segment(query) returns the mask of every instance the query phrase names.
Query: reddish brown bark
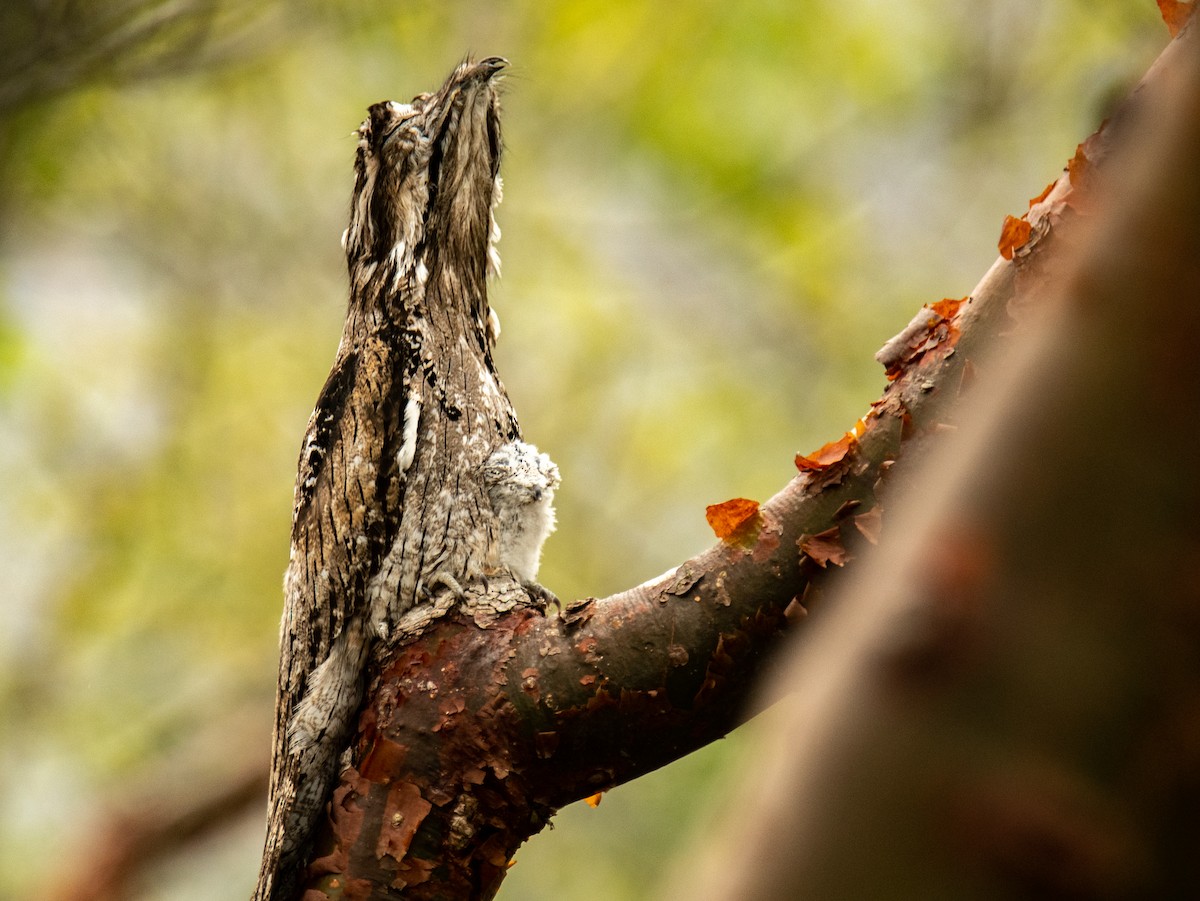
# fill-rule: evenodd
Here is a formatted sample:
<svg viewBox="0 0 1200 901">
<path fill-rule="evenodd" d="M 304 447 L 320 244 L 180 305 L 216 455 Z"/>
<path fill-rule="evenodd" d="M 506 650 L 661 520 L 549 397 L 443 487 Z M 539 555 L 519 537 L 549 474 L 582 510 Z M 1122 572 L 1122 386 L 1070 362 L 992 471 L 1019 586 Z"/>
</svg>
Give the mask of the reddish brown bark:
<svg viewBox="0 0 1200 901">
<path fill-rule="evenodd" d="M 780 898 L 999 899 L 1193 898 L 1200 883 L 1200 492 L 1196 354 L 1200 326 L 1200 30 L 1186 28 L 1104 134 L 1081 145 L 1071 167 L 1071 182 L 1088 194 L 1060 195 L 1078 215 L 1076 226 L 1041 243 L 1062 266 L 1026 268 L 1019 283 L 1020 334 L 996 347 L 989 378 L 973 394 L 958 437 L 935 450 L 914 477 L 913 490 L 884 510 L 894 539 L 844 583 L 825 620 L 780 676 L 784 684 L 805 686 L 782 703 L 754 776 L 735 788 L 737 801 L 666 897 L 729 901 L 773 901 Z"/>
<path fill-rule="evenodd" d="M 1010 321 L 1007 308 L 1019 269 L 1031 267 L 1069 188 L 1064 186 L 1036 209 L 1034 236 L 1013 263 L 998 262 L 968 300 L 938 304 L 889 348 L 888 373 L 895 378 L 869 415 L 846 437 L 797 462 L 803 472 L 761 508 L 753 525 L 653 582 L 608 598 L 569 603 L 561 616 L 524 608 L 481 622 L 462 615 L 448 617 L 383 662 L 371 689 L 351 768 L 345 771 L 311 870 L 311 891 L 335 897 L 491 898 L 518 846 L 543 827 L 558 807 L 642 775 L 724 735 L 748 714 L 754 686 L 781 637 L 817 601 L 824 580 L 880 534 L 876 496 L 950 426 L 947 405 L 971 384 L 980 348 Z"/>
<path fill-rule="evenodd" d="M 641 775 L 720 737 L 748 714 L 755 684 L 790 622 L 802 622 L 828 577 L 880 535 L 878 492 L 903 479 L 955 425 L 956 399 L 996 374 L 988 350 L 1020 320 L 1027 286 L 1052 280 L 1073 233 L 1071 223 L 1087 205 L 1081 186 L 1108 152 L 1116 127 L 1089 137 L 1059 181 L 1032 202 L 1017 241 L 1008 227 L 1003 254 L 969 298 L 930 305 L 880 353 L 892 383 L 851 435 L 796 461 L 802 473 L 761 509 L 752 526 L 651 583 L 605 599 L 570 603 L 561 617 L 524 608 L 483 621 L 451 615 L 381 662 L 360 727 L 353 762 L 342 778 L 310 872 L 310 897 L 441 899 L 492 897 L 515 850 L 561 806 Z M 896 658 L 916 674 L 944 664 L 936 641 L 929 651 Z M 966 567 L 955 579 L 971 579 L 971 553 L 950 554 Z M 948 609 L 947 629 L 959 621 Z"/>
</svg>

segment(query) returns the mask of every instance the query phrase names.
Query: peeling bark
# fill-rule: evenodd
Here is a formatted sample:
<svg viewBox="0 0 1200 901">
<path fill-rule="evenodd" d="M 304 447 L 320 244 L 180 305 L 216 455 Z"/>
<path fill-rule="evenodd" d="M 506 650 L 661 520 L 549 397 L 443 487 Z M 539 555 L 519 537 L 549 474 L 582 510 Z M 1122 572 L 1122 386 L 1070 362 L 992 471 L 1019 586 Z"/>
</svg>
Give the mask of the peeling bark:
<svg viewBox="0 0 1200 901">
<path fill-rule="evenodd" d="M 1069 170 L 1077 195 L 1053 190 L 1079 218 L 1069 233 L 1053 226 L 1029 252 L 1061 265 L 1017 270 L 1021 334 L 995 348 L 989 377 L 972 395 L 958 438 L 936 449 L 884 517 L 897 531 L 865 566 L 844 582 L 822 627 L 780 673 L 781 685 L 806 686 L 784 702 L 753 778 L 736 787 L 736 803 L 664 896 L 715 901 L 773 901 L 780 898 L 960 899 L 965 898 L 1141 899 L 1194 897 L 1200 882 L 1200 561 L 1196 348 L 1200 339 L 1200 31 L 1184 30 L 1107 129 L 1082 145 Z"/>
<path fill-rule="evenodd" d="M 797 462 L 802 472 L 760 509 L 755 526 L 646 584 L 604 599 L 582 599 L 549 616 L 522 603 L 502 610 L 475 596 L 475 608 L 423 612 L 430 621 L 419 637 L 379 658 L 349 767 L 343 772 L 309 872 L 310 897 L 440 899 L 493 897 L 518 846 L 542 828 L 559 807 L 642 775 L 722 736 L 753 711 L 755 687 L 783 636 L 809 621 L 803 614 L 819 604 L 829 578 L 855 566 L 855 558 L 868 543 L 891 540 L 880 501 L 907 480 L 965 414 L 960 398 L 997 377 L 996 345 L 1015 340 L 1038 294 L 1027 289 L 1054 279 L 1076 233 L 1074 224 L 1089 200 L 1080 188 L 1089 165 L 1097 165 L 1109 151 L 1120 121 L 1087 140 L 1069 170 L 1030 205 L 1021 244 L 1009 246 L 967 299 L 932 305 L 880 352 L 891 383 L 863 420 L 841 441 Z M 894 656 L 895 672 L 915 677 L 946 666 L 956 652 L 954 640 L 906 643 L 904 622 L 887 624 L 913 653 Z M 940 622 L 952 637 L 963 619 L 949 606 Z M 968 533 L 960 547 L 972 551 Z"/>
</svg>

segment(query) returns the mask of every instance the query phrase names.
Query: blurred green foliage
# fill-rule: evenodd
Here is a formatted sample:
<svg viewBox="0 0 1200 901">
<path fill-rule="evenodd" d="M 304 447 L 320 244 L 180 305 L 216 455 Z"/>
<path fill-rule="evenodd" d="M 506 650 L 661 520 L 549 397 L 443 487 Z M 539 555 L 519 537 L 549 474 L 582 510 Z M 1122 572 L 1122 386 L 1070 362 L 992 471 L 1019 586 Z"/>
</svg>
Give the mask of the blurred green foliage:
<svg viewBox="0 0 1200 901">
<path fill-rule="evenodd" d="M 34 897 L 94 841 L 95 817 L 117 799 L 136 797 L 144 773 L 178 759 L 212 723 L 251 721 L 206 758 L 212 771 L 266 755 L 295 460 L 301 433 L 338 341 L 346 291 L 338 242 L 350 194 L 353 132 L 369 102 L 431 90 L 465 53 L 507 55 L 503 276 L 492 296 L 504 326 L 498 361 L 529 438 L 553 455 L 563 473 L 558 532 L 548 543 L 542 579 L 563 597 L 605 594 L 650 578 L 711 542 L 703 507 L 735 495 L 766 499 L 792 475 L 791 457 L 845 431 L 884 386 L 871 355 L 923 302 L 966 295 L 992 261 L 1002 216 L 1021 212 L 1167 40 L 1153 4 L 826 0 L 670 3 L 307 2 L 246 7 L 196 2 L 205 26 L 160 30 L 141 53 L 119 45 L 106 56 L 86 34 L 51 70 L 4 70 L 0 127 L 0 567 L 0 897 Z M 727 741 L 609 795 L 596 811 L 576 804 L 520 853 L 502 898 L 649 899 L 671 856 L 712 819 L 712 795 L 728 768 L 754 764 L 753 724 Z M 248 893 L 257 864 L 263 815 L 257 809 L 143 881 L 139 898 L 218 898 Z M 153 14 L 156 2 L 136 0 L 129 16 Z"/>
</svg>

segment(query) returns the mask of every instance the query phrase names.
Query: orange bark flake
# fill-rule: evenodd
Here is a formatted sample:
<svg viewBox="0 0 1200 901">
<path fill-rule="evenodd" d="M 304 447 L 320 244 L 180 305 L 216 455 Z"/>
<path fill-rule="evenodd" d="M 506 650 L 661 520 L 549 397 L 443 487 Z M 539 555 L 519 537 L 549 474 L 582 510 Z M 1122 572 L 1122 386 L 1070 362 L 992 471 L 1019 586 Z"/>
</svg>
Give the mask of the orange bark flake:
<svg viewBox="0 0 1200 901">
<path fill-rule="evenodd" d="M 1089 161 L 1084 148 L 1084 144 L 1077 145 L 1077 149 L 1074 155 L 1067 165 L 1067 170 L 1072 187 L 1078 188 L 1082 186 L 1084 178 L 1086 174 Z"/>
<path fill-rule="evenodd" d="M 1031 232 L 1031 224 L 1027 221 L 1010 215 L 1005 217 L 998 246 L 1001 256 L 1006 260 L 1011 260 L 1015 250 L 1024 245 L 1029 239 Z"/>
<path fill-rule="evenodd" d="M 808 611 L 799 598 L 793 598 L 785 609 L 784 614 L 786 620 L 789 624 L 793 624 L 807 617 Z"/>
<path fill-rule="evenodd" d="M 800 472 L 811 472 L 822 471 L 839 462 L 845 457 L 857 442 L 857 436 L 865 430 L 865 426 L 860 419 L 852 431 L 848 432 L 839 439 L 833 442 L 827 443 L 814 453 L 808 456 L 797 454 L 795 458 L 795 465 Z"/>
<path fill-rule="evenodd" d="M 597 808 L 600 804 L 602 800 L 603 792 L 598 792 L 584 799 L 586 804 L 593 808 Z"/>
<path fill-rule="evenodd" d="M 853 521 L 856 528 L 868 542 L 874 545 L 878 544 L 881 525 L 881 511 L 879 505 L 866 512 L 853 517 Z"/>
<path fill-rule="evenodd" d="M 1187 22 L 1195 8 L 1195 4 L 1190 2 L 1180 2 L 1180 0 L 1156 0 L 1161 15 L 1168 28 L 1171 37 L 1175 37 Z"/>
<path fill-rule="evenodd" d="M 398 861 L 403 860 L 420 825 L 432 809 L 432 804 L 422 796 L 418 787 L 409 783 L 399 782 L 389 787 L 384 814 L 385 827 L 381 832 L 375 849 L 377 856 L 390 855 Z"/>
<path fill-rule="evenodd" d="M 959 307 L 969 299 L 969 296 L 959 299 L 953 299 L 947 298 L 932 304 L 927 305 L 929 309 L 945 320 L 951 319 L 957 314 Z"/>
<path fill-rule="evenodd" d="M 835 527 L 811 536 L 806 535 L 801 537 L 798 542 L 800 551 L 824 569 L 830 563 L 836 566 L 844 566 L 848 559 L 848 555 L 842 542 L 839 529 Z"/>
<path fill-rule="evenodd" d="M 1051 181 L 1038 196 L 1030 199 L 1029 202 L 1029 208 L 1030 208 L 1046 199 L 1054 188 L 1058 181 Z"/>
<path fill-rule="evenodd" d="M 758 519 L 759 502 L 743 498 L 735 498 L 706 508 L 706 518 L 717 537 L 722 540 L 728 540 L 743 536 Z"/>
</svg>

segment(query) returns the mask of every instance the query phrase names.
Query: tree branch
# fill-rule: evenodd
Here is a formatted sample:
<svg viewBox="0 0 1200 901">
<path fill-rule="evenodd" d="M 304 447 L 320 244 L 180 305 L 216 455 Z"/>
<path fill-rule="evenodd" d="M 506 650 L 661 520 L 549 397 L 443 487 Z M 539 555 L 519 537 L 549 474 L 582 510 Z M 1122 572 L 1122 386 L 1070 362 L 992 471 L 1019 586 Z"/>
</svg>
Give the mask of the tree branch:
<svg viewBox="0 0 1200 901">
<path fill-rule="evenodd" d="M 190 744 L 132 780 L 138 787 L 124 790 L 118 799 L 113 799 L 88 833 L 89 839 L 83 851 L 63 855 L 67 863 L 52 888 L 40 895 L 59 901 L 108 901 L 130 897 L 134 885 L 154 864 L 184 853 L 195 841 L 229 826 L 230 822 L 261 808 L 266 787 L 268 764 L 260 712 L 240 709 L 215 721 L 192 738 Z M 262 755 L 230 754 L 230 749 L 262 748 Z"/>
<path fill-rule="evenodd" d="M 402 888 L 406 898 L 491 898 L 515 850 L 563 805 L 642 775 L 722 736 L 748 714 L 752 690 L 790 620 L 801 619 L 831 573 L 876 535 L 876 498 L 952 426 L 951 402 L 984 368 L 978 360 L 985 347 L 1011 324 L 1008 311 L 1019 281 L 1037 268 L 1068 210 L 1071 184 L 1067 175 L 1028 213 L 1032 235 L 1012 260 L 998 260 L 968 299 L 935 305 L 883 354 L 894 380 L 853 432 L 797 465 L 807 468 L 759 511 L 744 530 L 646 585 L 603 599 L 574 602 L 555 618 L 524 607 L 495 615 L 450 614 L 379 662 L 360 725 L 352 767 L 344 772 L 310 871 L 311 887 L 333 896 L 389 897 Z"/>
<path fill-rule="evenodd" d="M 1198 884 L 1200 696 L 1196 509 L 1200 508 L 1195 353 L 1200 337 L 1200 34 L 1193 25 L 1170 45 L 1107 130 L 1086 144 L 1071 169 L 1088 190 L 1063 199 L 1082 214 L 1069 242 L 1046 256 L 1059 265 L 1028 274 L 1014 299 L 1026 328 L 991 361 L 994 373 L 971 397 L 960 437 L 937 449 L 887 516 L 895 539 L 844 584 L 831 616 L 781 674 L 781 686 L 806 686 L 784 703 L 783 719 L 753 778 L 740 785 L 735 808 L 666 896 L 733 901 L 798 897 L 980 898 L 1137 898 L 1189 896 Z"/>
<path fill-rule="evenodd" d="M 1029 206 L 997 261 L 968 298 L 931 305 L 879 353 L 892 382 L 850 434 L 797 463 L 802 472 L 726 540 L 651 582 L 605 599 L 584 599 L 551 618 L 524 606 L 505 612 L 450 613 L 435 621 L 419 638 L 378 660 L 350 766 L 344 771 L 309 870 L 310 888 L 335 897 L 480 898 L 494 896 L 514 851 L 563 805 L 637 777 L 720 737 L 750 713 L 754 687 L 784 632 L 817 600 L 826 580 L 878 534 L 878 497 L 908 477 L 956 425 L 956 399 L 976 381 L 990 381 L 998 370 L 993 351 L 1031 297 L 1026 288 L 1052 278 L 1088 196 L 1080 192 L 1088 168 L 1108 153 L 1116 127 L 1089 137 L 1070 169 Z"/>
</svg>

